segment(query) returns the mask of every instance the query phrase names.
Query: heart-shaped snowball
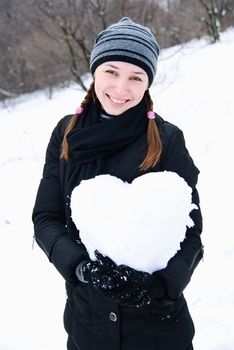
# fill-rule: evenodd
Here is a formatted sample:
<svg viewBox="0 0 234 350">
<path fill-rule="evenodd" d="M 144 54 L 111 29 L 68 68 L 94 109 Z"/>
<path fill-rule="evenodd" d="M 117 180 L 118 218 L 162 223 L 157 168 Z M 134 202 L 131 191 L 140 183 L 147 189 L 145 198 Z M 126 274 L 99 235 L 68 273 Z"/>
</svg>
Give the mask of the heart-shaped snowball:
<svg viewBox="0 0 234 350">
<path fill-rule="evenodd" d="M 95 260 L 94 252 L 97 248 L 103 255 L 109 256 L 117 265 L 125 264 L 139 270 L 147 271 L 151 273 L 165 267 L 168 261 L 180 248 L 180 243 L 185 238 L 186 226 L 190 227 L 194 224 L 188 213 L 196 207 L 191 201 L 191 189 L 183 179 L 175 173 L 163 171 L 165 172 L 149 173 L 137 178 L 130 184 L 110 175 L 101 175 L 89 180 L 84 180 L 72 191 L 71 202 L 72 218 L 80 233 L 80 238 L 86 247 L 91 259 Z"/>
</svg>

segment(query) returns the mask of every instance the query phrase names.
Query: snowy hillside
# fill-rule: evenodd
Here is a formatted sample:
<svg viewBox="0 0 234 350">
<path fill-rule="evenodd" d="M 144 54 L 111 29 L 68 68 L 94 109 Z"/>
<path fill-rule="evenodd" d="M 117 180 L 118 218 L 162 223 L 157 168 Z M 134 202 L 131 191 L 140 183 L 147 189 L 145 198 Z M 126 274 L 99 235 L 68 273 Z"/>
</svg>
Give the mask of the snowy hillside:
<svg viewBox="0 0 234 350">
<path fill-rule="evenodd" d="M 151 93 L 155 103 L 155 110 L 165 119 L 179 126 L 184 132 L 187 145 L 194 160 L 201 172 L 198 189 L 200 193 L 204 222 L 203 240 L 205 247 L 205 260 L 198 267 L 192 280 L 185 292 L 196 327 L 195 350 L 232 350 L 234 346 L 233 320 L 234 308 L 234 286 L 232 269 L 234 265 L 234 242 L 232 221 L 234 192 L 233 188 L 234 168 L 233 160 L 234 138 L 233 86 L 234 76 L 234 30 L 230 30 L 221 35 L 221 42 L 211 46 L 204 40 L 191 42 L 182 48 L 175 47 L 162 52 L 155 84 L 151 87 Z M 0 164 L 0 274 L 1 278 L 0 301 L 0 350 L 65 350 L 66 336 L 62 322 L 62 316 L 66 296 L 63 280 L 38 247 L 32 248 L 33 227 L 31 220 L 31 214 L 39 181 L 41 176 L 45 150 L 53 127 L 62 116 L 72 113 L 83 97 L 83 92 L 74 86 L 68 89 L 58 90 L 50 101 L 42 91 L 20 97 L 12 103 L 0 105 L 0 147 L 1 151 Z"/>
</svg>

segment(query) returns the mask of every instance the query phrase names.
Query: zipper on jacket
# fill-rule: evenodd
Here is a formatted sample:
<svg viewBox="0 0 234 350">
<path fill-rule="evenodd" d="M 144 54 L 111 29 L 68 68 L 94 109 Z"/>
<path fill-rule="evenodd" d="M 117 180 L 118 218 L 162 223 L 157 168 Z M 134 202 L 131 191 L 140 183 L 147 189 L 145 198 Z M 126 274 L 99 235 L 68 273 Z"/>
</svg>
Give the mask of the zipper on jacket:
<svg viewBox="0 0 234 350">
<path fill-rule="evenodd" d="M 36 241 L 39 246 L 40 246 L 47 256 L 50 261 L 52 260 L 50 260 L 51 256 L 51 252 L 54 245 L 58 240 L 64 236 L 63 234 L 60 234 L 57 238 L 53 243 L 51 247 L 50 248 L 50 252 L 47 251 L 47 250 L 41 241 L 34 235 L 34 241 Z"/>
<path fill-rule="evenodd" d="M 35 235 L 33 235 L 32 246 L 32 251 L 34 249 L 35 241 Z"/>
<path fill-rule="evenodd" d="M 31 248 L 35 248 L 34 247 L 35 240 L 39 246 L 40 246 L 47 256 L 49 258 L 50 255 L 49 252 L 47 252 L 46 248 L 44 246 L 41 241 L 37 238 L 36 237 L 34 234 L 33 239 L 33 247 Z"/>
<path fill-rule="evenodd" d="M 199 254 L 202 253 L 202 259 L 204 262 L 204 246 L 202 245 L 201 247 L 196 253 L 193 259 L 191 264 L 190 265 L 189 270 L 191 271 L 196 261 Z"/>
</svg>

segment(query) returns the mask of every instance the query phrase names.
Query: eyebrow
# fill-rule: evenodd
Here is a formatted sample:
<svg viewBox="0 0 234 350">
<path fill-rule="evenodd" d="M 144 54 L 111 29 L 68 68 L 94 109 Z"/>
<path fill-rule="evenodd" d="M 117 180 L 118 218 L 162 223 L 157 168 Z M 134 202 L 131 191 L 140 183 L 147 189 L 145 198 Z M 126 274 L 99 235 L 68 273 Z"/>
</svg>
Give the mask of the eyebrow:
<svg viewBox="0 0 234 350">
<path fill-rule="evenodd" d="M 145 77 L 146 73 L 144 72 L 136 71 L 138 72 L 132 71 L 131 73 L 139 75 L 144 75 Z M 107 64 L 109 63 L 105 64 L 105 66 L 110 66 L 108 67 L 114 68 L 118 70 L 120 69 L 120 68 L 111 64 Z"/>
</svg>

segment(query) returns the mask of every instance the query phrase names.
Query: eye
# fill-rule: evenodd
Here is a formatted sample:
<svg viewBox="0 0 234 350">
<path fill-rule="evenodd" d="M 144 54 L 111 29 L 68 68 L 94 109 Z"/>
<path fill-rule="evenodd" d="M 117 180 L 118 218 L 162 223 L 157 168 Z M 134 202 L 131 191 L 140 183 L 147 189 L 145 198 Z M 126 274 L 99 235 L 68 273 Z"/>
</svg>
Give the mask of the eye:
<svg viewBox="0 0 234 350">
<path fill-rule="evenodd" d="M 140 82 L 143 80 L 138 76 L 134 76 L 130 78 L 130 79 L 134 81 L 139 81 Z"/>
<path fill-rule="evenodd" d="M 116 76 L 117 76 L 117 72 L 113 70 L 108 69 L 107 71 L 106 69 L 106 73 Z"/>
</svg>

